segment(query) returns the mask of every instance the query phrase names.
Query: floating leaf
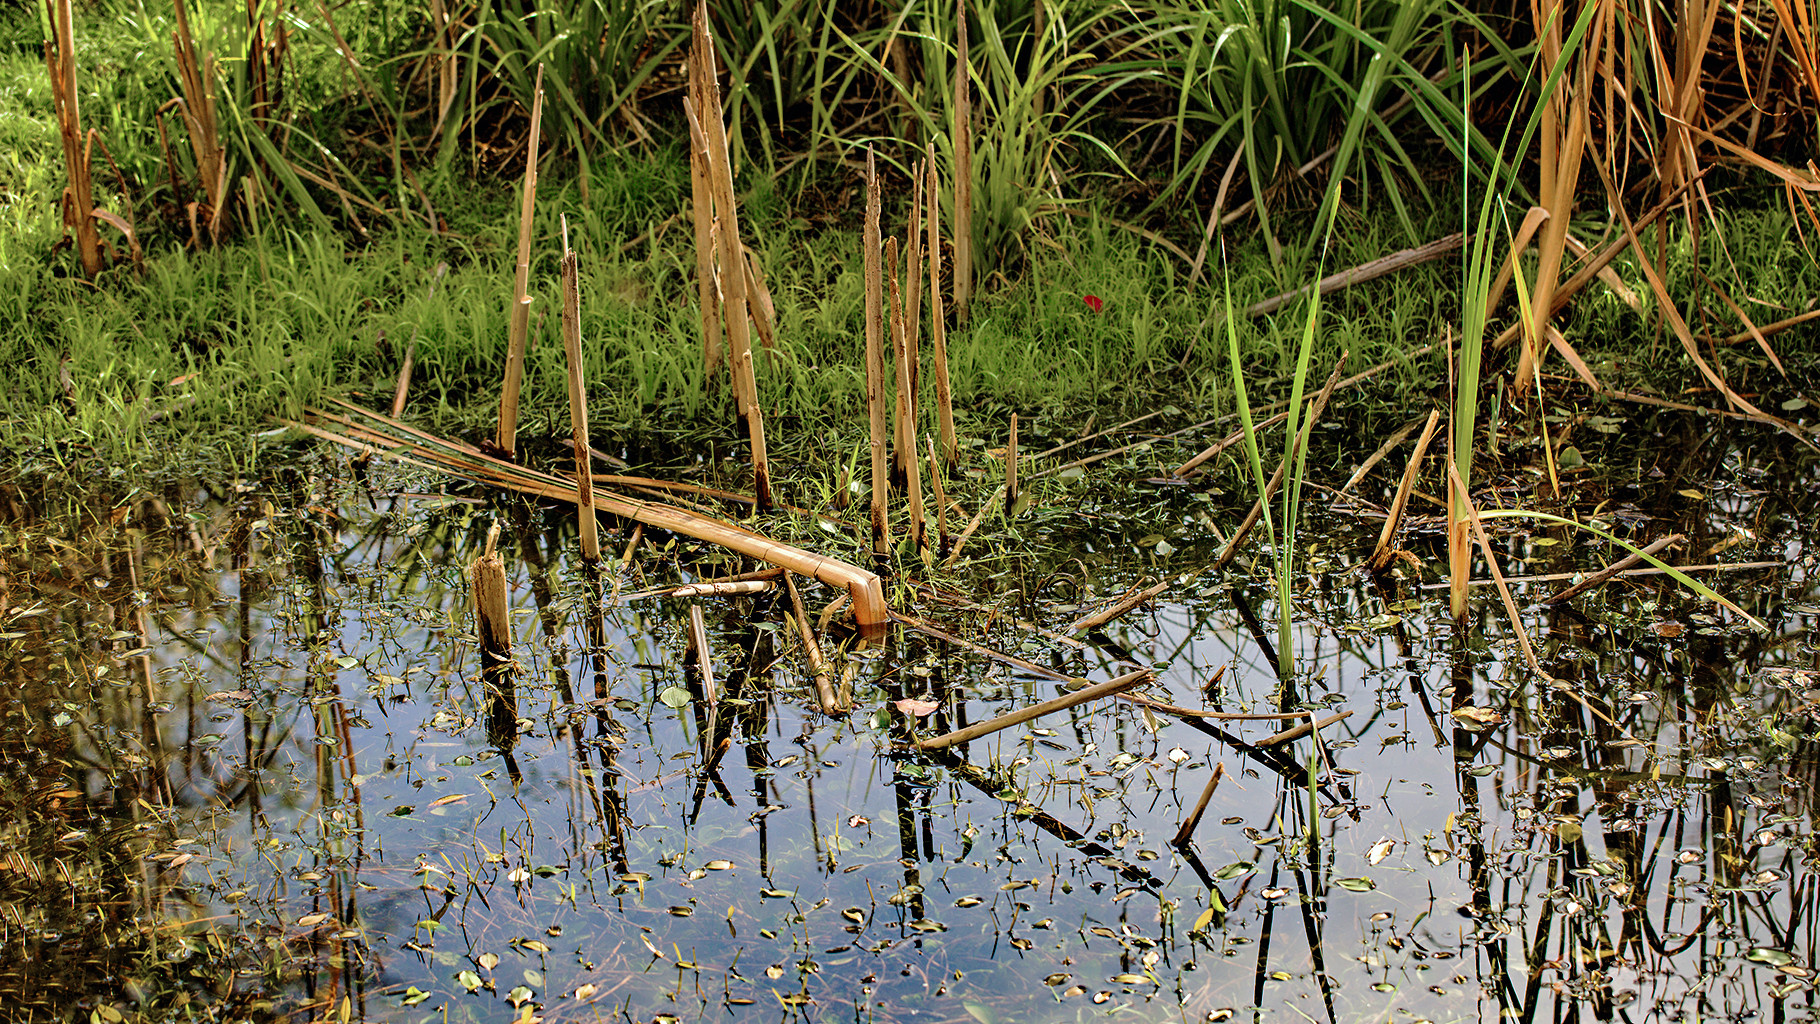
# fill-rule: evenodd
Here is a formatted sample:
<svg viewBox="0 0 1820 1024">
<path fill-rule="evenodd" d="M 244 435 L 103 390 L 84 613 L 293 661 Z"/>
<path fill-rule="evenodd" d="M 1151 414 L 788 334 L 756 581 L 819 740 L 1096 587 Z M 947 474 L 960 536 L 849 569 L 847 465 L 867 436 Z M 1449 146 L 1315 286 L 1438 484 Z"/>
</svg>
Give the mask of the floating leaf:
<svg viewBox="0 0 1820 1024">
<path fill-rule="evenodd" d="M 1110 982 L 1118 984 L 1145 984 L 1150 980 L 1142 976 L 1129 973 L 1122 973 L 1111 977 Z"/>
<path fill-rule="evenodd" d="M 1468 706 L 1452 710 L 1452 715 L 1456 719 L 1474 726 L 1483 728 L 1501 723 L 1504 719 L 1503 715 L 1495 709 L 1484 707 Z"/>
<path fill-rule="evenodd" d="M 1370 865 L 1377 866 L 1395 849 L 1395 841 L 1390 839 L 1383 839 L 1368 849 L 1368 861 Z"/>
<path fill-rule="evenodd" d="M 1252 871 L 1255 866 L 1253 862 L 1242 861 L 1224 866 L 1215 873 L 1216 880 L 1224 881 L 1233 879 Z"/>
<path fill-rule="evenodd" d="M 415 1006 L 430 998 L 431 994 L 421 990 L 414 986 L 410 986 L 402 998 L 403 1006 Z"/>
<path fill-rule="evenodd" d="M 1755 962 L 1768 964 L 1774 966 L 1785 966 L 1793 963 L 1793 956 L 1784 950 L 1768 947 L 1755 947 L 1748 950 L 1745 954 L 1746 959 Z"/>
<path fill-rule="evenodd" d="M 704 864 L 707 869 L 716 871 L 729 870 L 735 867 L 734 863 L 725 859 L 713 859 Z"/>
<path fill-rule="evenodd" d="M 762 897 L 775 899 L 790 898 L 795 895 L 795 891 L 770 888 L 759 890 Z"/>
<path fill-rule="evenodd" d="M 534 994 L 530 988 L 522 985 L 515 987 L 508 992 L 506 998 L 515 1007 L 519 1006 L 531 999 Z"/>
<path fill-rule="evenodd" d="M 660 701 L 673 709 L 679 709 L 688 705 L 693 698 L 687 689 L 678 685 L 671 685 L 662 690 L 659 694 Z"/>
<path fill-rule="evenodd" d="M 1370 891 L 1376 888 L 1376 884 L 1372 879 L 1361 877 L 1347 877 L 1335 879 L 1334 884 L 1349 891 L 1360 892 Z"/>
<path fill-rule="evenodd" d="M 455 981 L 470 993 L 474 992 L 482 986 L 483 981 L 477 973 L 471 970 L 462 970 L 455 975 Z"/>
<path fill-rule="evenodd" d="M 940 705 L 936 702 L 914 698 L 908 698 L 894 702 L 894 706 L 902 713 L 916 717 L 924 717 L 939 709 Z"/>
<path fill-rule="evenodd" d="M 580 986 L 574 991 L 573 996 L 577 1001 L 585 1001 L 592 998 L 598 991 L 598 986 L 588 983 Z"/>
</svg>

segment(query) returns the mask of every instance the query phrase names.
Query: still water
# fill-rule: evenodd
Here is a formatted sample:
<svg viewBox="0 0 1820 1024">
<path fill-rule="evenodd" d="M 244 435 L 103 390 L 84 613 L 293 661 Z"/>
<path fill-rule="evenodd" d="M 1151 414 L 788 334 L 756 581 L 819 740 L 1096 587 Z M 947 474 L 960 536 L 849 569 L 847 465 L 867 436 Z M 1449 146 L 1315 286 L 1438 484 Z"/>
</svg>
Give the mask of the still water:
<svg viewBox="0 0 1820 1024">
<path fill-rule="evenodd" d="M 0 710 L 0 1000 L 18 1020 L 566 1021 L 1389 1021 L 1810 1019 L 1820 891 L 1811 864 L 1819 675 L 1811 636 L 1812 488 L 1732 452 L 1704 480 L 1616 490 L 1587 512 L 1612 529 L 1693 536 L 1675 561 L 1774 563 L 1701 576 L 1770 626 L 1768 634 L 1654 576 L 1615 582 L 1565 607 L 1539 603 L 1564 581 L 1512 584 L 1547 680 L 1525 667 L 1496 593 L 1481 587 L 1466 632 L 1448 622 L 1434 524 L 1413 523 L 1399 579 L 1381 586 L 1357 570 L 1376 535 L 1368 507 L 1326 497 L 1296 574 L 1293 678 L 1280 682 L 1263 645 L 1277 636 L 1266 562 L 1193 580 L 1099 632 L 1071 637 L 1067 623 L 1135 586 L 1208 560 L 1197 524 L 1226 515 L 1209 497 L 1156 487 L 1146 538 L 1104 518 L 1130 497 L 1057 490 L 1021 522 L 990 527 L 962 572 L 917 568 L 890 584 L 893 604 L 962 644 L 907 626 L 868 642 L 833 621 L 819 637 L 829 684 L 852 697 L 852 714 L 826 718 L 786 594 L 680 599 L 645 592 L 750 569 L 693 543 L 653 535 L 594 575 L 575 558 L 572 514 L 430 492 L 433 480 L 343 482 L 331 460 L 232 488 L 76 495 L 10 485 L 0 550 L 0 658 L 13 697 Z M 509 687 L 482 681 L 465 571 L 495 523 L 509 575 L 515 641 Z M 1083 704 L 935 755 L 907 744 L 1142 667 L 1155 670 L 1138 697 Z M 1507 576 L 1565 574 L 1623 553 L 1558 528 L 1497 537 Z M 1332 717 L 1318 734 L 1258 745 L 1302 720 L 1203 718 L 1208 711 Z M 857 558 L 852 540 L 802 523 L 799 542 Z M 1220 777 L 1187 844 L 1172 842 L 1217 771 Z M 836 595 L 812 583 L 801 594 L 813 621 Z M 691 605 L 701 612 L 706 658 L 690 642 Z"/>
</svg>

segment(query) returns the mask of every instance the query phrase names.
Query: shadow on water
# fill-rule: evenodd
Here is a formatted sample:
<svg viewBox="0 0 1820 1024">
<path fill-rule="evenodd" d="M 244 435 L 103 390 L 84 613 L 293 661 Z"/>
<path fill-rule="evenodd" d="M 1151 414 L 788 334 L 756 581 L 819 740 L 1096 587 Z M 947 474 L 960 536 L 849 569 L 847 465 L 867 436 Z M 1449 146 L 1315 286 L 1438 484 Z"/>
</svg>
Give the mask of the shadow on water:
<svg viewBox="0 0 1820 1024">
<path fill-rule="evenodd" d="M 1722 589 L 1773 627 L 1763 636 L 1645 576 L 1615 583 L 1570 606 L 1540 603 L 1560 583 L 1517 584 L 1549 685 L 1521 670 L 1503 614 L 1484 592 L 1466 631 L 1451 626 L 1430 571 L 1375 582 L 1354 571 L 1377 528 L 1342 507 L 1324 511 L 1297 592 L 1296 678 L 1277 680 L 1263 635 L 1273 599 L 1244 571 L 1193 587 L 1077 641 L 1058 633 L 1086 604 L 1199 555 L 1192 531 L 1218 504 L 1181 488 L 1137 493 L 1175 519 L 1173 563 L 1113 528 L 1122 494 L 1072 490 L 1021 527 L 1045 538 L 1038 555 L 990 552 L 970 576 L 895 585 L 915 615 L 1002 658 L 911 628 L 868 644 L 833 627 L 822 639 L 832 684 L 855 698 L 850 717 L 824 718 L 784 592 L 687 601 L 642 591 L 751 568 L 681 539 L 645 537 L 635 558 L 589 571 L 571 559 L 572 527 L 551 509 L 335 482 L 345 474 L 326 463 L 227 492 L 44 493 L 13 483 L 0 496 L 0 657 L 13 698 L 0 706 L 0 993 L 12 1019 L 499 1020 L 1318 1020 L 1804 1019 L 1811 1016 L 1820 878 L 1812 870 L 1820 678 L 1810 637 L 1814 470 L 1784 453 L 1687 438 L 1689 452 L 1576 502 L 1610 525 L 1669 525 L 1709 560 L 1770 559 L 1777 568 L 1724 575 Z M 1057 694 L 1065 677 L 1106 678 L 1154 666 L 1147 700 L 1086 704 L 934 754 L 905 745 Z M 508 575 L 513 659 L 483 667 L 464 573 L 495 524 Z M 1611 557 L 1564 530 L 1499 537 L 1510 575 L 1566 573 Z M 1205 712 L 1351 714 L 1311 736 L 1265 743 L 1294 722 L 1207 718 Z M 1218 766 L 1225 771 L 1188 846 L 1170 843 Z M 1434 524 L 1415 523 L 1414 561 L 1441 562 Z M 813 583 L 802 588 L 812 621 L 836 596 Z"/>
</svg>

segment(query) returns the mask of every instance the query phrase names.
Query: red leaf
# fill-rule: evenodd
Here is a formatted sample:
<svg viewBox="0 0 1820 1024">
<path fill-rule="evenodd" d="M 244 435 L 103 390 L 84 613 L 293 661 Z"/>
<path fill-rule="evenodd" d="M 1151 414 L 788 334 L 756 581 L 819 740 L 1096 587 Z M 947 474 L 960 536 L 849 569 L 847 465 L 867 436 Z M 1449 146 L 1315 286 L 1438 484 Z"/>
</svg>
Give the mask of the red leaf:
<svg viewBox="0 0 1820 1024">
<path fill-rule="evenodd" d="M 1083 301 L 1096 315 L 1101 312 L 1103 305 L 1103 301 L 1099 296 L 1088 294 L 1081 297 Z"/>
</svg>

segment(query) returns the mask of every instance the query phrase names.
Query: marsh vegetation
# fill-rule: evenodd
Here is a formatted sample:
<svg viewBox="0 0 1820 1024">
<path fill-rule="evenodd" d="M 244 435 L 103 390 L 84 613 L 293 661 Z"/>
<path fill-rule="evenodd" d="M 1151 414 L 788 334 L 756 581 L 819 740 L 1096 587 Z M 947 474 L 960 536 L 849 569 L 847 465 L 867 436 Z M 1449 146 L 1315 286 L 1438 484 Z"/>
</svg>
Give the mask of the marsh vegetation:
<svg viewBox="0 0 1820 1024">
<path fill-rule="evenodd" d="M 861 1021 L 1802 1019 L 1811 1015 L 1816 952 L 1814 534 L 1814 48 L 1806 5 L 1501 7 L 1435 2 L 842 3 L 497 2 L 196 8 L 53 2 L 0 15 L 0 131 L 11 143 L 0 181 L 0 609 L 0 1001 L 17 1020 L 547 1021 L 756 1019 Z"/>
</svg>

